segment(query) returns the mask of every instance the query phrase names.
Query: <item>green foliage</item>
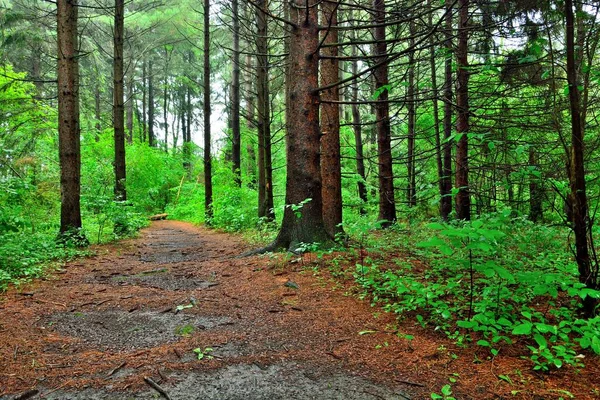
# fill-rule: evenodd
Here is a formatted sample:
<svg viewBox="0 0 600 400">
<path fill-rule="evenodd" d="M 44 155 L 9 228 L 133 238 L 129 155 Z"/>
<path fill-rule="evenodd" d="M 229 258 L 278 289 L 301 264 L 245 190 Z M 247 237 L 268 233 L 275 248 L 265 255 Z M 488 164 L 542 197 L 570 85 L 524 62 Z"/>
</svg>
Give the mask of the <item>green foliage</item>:
<svg viewBox="0 0 600 400">
<path fill-rule="evenodd" d="M 414 271 L 410 262 L 393 267 L 381 265 L 372 258 L 356 264 L 355 278 L 374 302 L 381 302 L 387 310 L 403 315 L 410 313 L 423 325 L 433 325 L 461 345 L 472 342 L 489 349 L 492 356 L 498 355 L 504 345 L 512 345 L 517 337 L 525 337 L 534 369 L 546 371 L 566 365 L 582 366 L 578 352 L 585 350 L 600 354 L 600 317 L 586 320 L 580 318 L 577 313 L 578 299 L 588 296 L 599 296 L 600 292 L 586 288 L 577 280 L 577 269 L 564 243 L 564 232 L 558 229 L 539 226 L 519 218 L 512 218 L 510 209 L 502 212 L 481 217 L 470 222 L 456 222 L 451 224 L 431 223 L 418 234 L 427 240 L 414 238 L 421 250 L 417 253 L 421 259 L 428 260 L 431 267 L 421 272 Z M 541 310 L 539 304 L 545 304 Z"/>
</svg>

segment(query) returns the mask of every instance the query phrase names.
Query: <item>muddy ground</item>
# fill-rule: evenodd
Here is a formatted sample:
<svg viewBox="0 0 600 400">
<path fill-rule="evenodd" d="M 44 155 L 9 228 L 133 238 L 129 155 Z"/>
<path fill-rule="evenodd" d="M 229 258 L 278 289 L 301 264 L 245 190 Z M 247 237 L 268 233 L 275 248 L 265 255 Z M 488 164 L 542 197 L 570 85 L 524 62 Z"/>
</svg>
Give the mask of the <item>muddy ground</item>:
<svg viewBox="0 0 600 400">
<path fill-rule="evenodd" d="M 328 275 L 312 269 L 307 260 L 272 256 L 238 257 L 250 247 L 239 238 L 174 221 L 158 221 L 142 231 L 139 238 L 96 248 L 96 256 L 67 264 L 49 278 L 10 291 L 0 297 L 0 399 L 153 399 L 426 399 L 450 382 L 457 399 L 528 398 L 554 398 L 560 389 L 589 395 L 595 370 L 582 373 L 577 380 L 547 381 L 510 386 L 497 375 L 514 373 L 515 363 L 504 366 L 499 362 L 473 364 L 473 354 L 464 355 L 446 339 L 434 333 L 427 335 L 414 322 L 399 325 L 396 319 L 349 294 L 349 286 L 332 281 Z M 517 364 L 519 371 L 529 367 Z"/>
</svg>

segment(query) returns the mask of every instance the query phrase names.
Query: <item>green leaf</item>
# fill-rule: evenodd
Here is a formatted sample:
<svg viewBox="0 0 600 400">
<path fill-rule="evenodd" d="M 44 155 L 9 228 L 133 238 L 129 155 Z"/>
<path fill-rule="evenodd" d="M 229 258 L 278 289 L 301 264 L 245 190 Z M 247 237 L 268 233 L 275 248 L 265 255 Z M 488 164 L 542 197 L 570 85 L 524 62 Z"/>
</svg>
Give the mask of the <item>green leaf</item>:
<svg viewBox="0 0 600 400">
<path fill-rule="evenodd" d="M 443 399 L 443 396 L 440 395 L 436 393 L 431 393 L 431 398 L 434 400 Z"/>
<path fill-rule="evenodd" d="M 527 335 L 531 334 L 533 326 L 534 325 L 530 322 L 526 322 L 515 326 L 515 327 L 512 332 L 513 335 Z"/>
<path fill-rule="evenodd" d="M 451 385 L 445 385 L 441 390 L 442 394 L 446 396 L 450 396 L 452 394 Z"/>
<path fill-rule="evenodd" d="M 498 375 L 498 378 L 505 381 L 510 384 L 512 385 L 513 383 L 509 376 L 505 375 Z"/>
<path fill-rule="evenodd" d="M 545 337 L 540 334 L 535 334 L 534 337 L 534 339 L 540 348 L 547 348 L 548 344 L 546 339 L 545 338 Z"/>
<path fill-rule="evenodd" d="M 486 340 L 481 340 L 477 341 L 477 343 L 479 346 L 486 347 L 491 347 L 490 343 Z"/>
</svg>

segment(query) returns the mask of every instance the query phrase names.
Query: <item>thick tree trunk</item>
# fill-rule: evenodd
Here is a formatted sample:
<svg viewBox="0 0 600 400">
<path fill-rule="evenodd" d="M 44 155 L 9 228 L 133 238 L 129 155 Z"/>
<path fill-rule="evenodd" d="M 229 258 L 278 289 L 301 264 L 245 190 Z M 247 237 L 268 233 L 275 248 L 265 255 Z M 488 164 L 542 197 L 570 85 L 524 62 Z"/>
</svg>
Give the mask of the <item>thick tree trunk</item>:
<svg viewBox="0 0 600 400">
<path fill-rule="evenodd" d="M 468 161 L 469 105 L 468 83 L 469 79 L 468 60 L 468 44 L 469 4 L 469 0 L 459 0 L 459 13 L 458 42 L 456 58 L 457 62 L 457 106 L 458 110 L 456 130 L 461 136 L 457 143 L 456 158 L 456 172 L 455 184 L 458 191 L 456 198 L 456 210 L 458 219 L 466 220 L 470 220 L 471 216 L 471 209 L 469 188 Z"/>
<path fill-rule="evenodd" d="M 373 7 L 375 11 L 375 15 L 374 22 L 380 25 L 374 29 L 374 38 L 377 42 L 374 46 L 373 50 L 376 57 L 374 62 L 383 64 L 374 70 L 375 86 L 376 91 L 380 90 L 381 92 L 377 100 L 375 107 L 378 153 L 379 199 L 379 214 L 378 219 L 383 222 L 382 227 L 389 227 L 396 219 L 396 212 L 391 145 L 391 136 L 389 110 L 388 95 L 388 64 L 383 62 L 387 57 L 387 45 L 385 41 L 385 17 L 385 0 L 373 0 Z"/>
<path fill-rule="evenodd" d="M 572 214 L 573 229 L 575 238 L 575 255 L 578 266 L 579 280 L 589 288 L 598 289 L 598 264 L 594 263 L 590 255 L 589 249 L 588 234 L 591 235 L 591 224 L 588 214 L 588 208 L 586 188 L 584 158 L 584 123 L 581 119 L 580 95 L 578 86 L 577 67 L 575 61 L 575 49 L 573 0 L 565 0 L 567 76 L 569 88 L 569 95 L 571 118 L 571 142 L 572 148 L 570 178 L 571 197 L 573 201 Z M 593 316 L 598 301 L 588 295 L 583 301 L 584 312 L 589 316 Z"/>
<path fill-rule="evenodd" d="M 124 0 L 115 0 L 114 37 L 113 76 L 114 81 L 113 92 L 113 117 L 114 137 L 115 157 L 114 162 L 115 182 L 114 193 L 116 201 L 126 201 L 126 190 L 125 134 L 124 113 L 124 64 L 123 60 L 124 26 Z"/>
<path fill-rule="evenodd" d="M 61 195 L 61 216 L 60 235 L 81 237 L 80 229 L 82 225 L 80 205 L 80 180 L 81 172 L 79 102 L 78 36 L 77 28 L 78 10 L 77 0 L 58 0 L 57 5 L 58 75 L 58 118 Z"/>
<path fill-rule="evenodd" d="M 256 11 L 257 27 L 256 43 L 258 56 L 257 57 L 257 92 L 258 144 L 258 189 L 259 195 L 258 214 L 259 218 L 265 218 L 272 221 L 275 218 L 274 211 L 272 180 L 271 139 L 270 102 L 269 84 L 268 45 L 267 19 L 265 13 L 259 9 L 268 9 L 268 4 L 267 0 L 257 0 L 258 7 Z"/>
<path fill-rule="evenodd" d="M 319 99 L 316 90 L 318 86 L 318 52 L 319 36 L 317 20 L 317 0 L 291 0 L 290 16 L 295 25 L 291 31 L 289 63 L 290 67 L 288 85 L 289 101 L 296 106 L 288 111 L 288 132 L 286 144 L 287 161 L 286 192 L 285 209 L 281 229 L 275 241 L 266 249 L 284 248 L 294 251 L 302 251 L 302 244 L 318 243 L 327 246 L 331 240 L 324 227 L 322 209 L 322 191 L 320 163 Z"/>
<path fill-rule="evenodd" d="M 321 99 L 325 101 L 321 106 L 321 155 L 322 192 L 323 200 L 323 217 L 326 230 L 333 237 L 343 233 L 342 222 L 341 156 L 340 141 L 340 106 L 336 103 L 340 98 L 339 90 L 337 86 L 321 92 Z M 322 24 L 334 28 L 321 33 L 325 36 L 323 40 L 324 44 L 334 44 L 338 42 L 337 19 L 337 1 L 321 3 L 322 19 Z M 326 86 L 339 81 L 339 61 L 334 58 L 321 60 L 321 85 Z M 323 47 L 321 53 L 326 56 L 338 57 L 338 47 Z M 326 103 L 331 100 L 335 103 Z"/>
<path fill-rule="evenodd" d="M 443 152 L 443 166 L 441 182 L 441 193 L 440 214 L 443 220 L 447 221 L 452 211 L 452 199 L 451 195 L 452 187 L 452 144 L 450 140 L 452 133 L 453 101 L 453 79 L 452 52 L 453 48 L 452 39 L 453 35 L 452 22 L 452 2 L 446 0 L 446 6 L 445 29 L 445 49 L 448 53 L 445 60 L 444 75 L 444 113 L 443 122 L 444 142 L 442 150 Z"/>
<path fill-rule="evenodd" d="M 210 225 L 213 215 L 212 195 L 213 190 L 212 185 L 212 172 L 211 149 L 211 125 L 210 121 L 211 107 L 210 64 L 210 0 L 204 0 L 204 51 L 203 79 L 204 81 L 204 102 L 203 106 L 204 126 L 204 167 L 205 189 L 205 224 Z"/>
<path fill-rule="evenodd" d="M 240 29 L 239 8 L 238 6 L 239 0 L 232 0 L 233 36 L 233 59 L 232 84 L 231 113 L 232 135 L 232 166 L 236 184 L 241 187 L 241 142 L 240 119 Z"/>
</svg>

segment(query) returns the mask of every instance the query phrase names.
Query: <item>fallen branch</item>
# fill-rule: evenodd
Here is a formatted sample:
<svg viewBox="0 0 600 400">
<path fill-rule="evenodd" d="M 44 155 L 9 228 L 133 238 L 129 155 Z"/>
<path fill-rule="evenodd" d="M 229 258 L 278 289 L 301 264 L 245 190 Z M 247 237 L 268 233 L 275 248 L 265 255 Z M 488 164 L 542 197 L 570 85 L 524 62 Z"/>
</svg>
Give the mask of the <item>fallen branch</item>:
<svg viewBox="0 0 600 400">
<path fill-rule="evenodd" d="M 107 376 L 111 376 L 113 375 L 127 364 L 127 362 L 123 362 L 118 366 L 116 367 L 107 374 Z"/>
<path fill-rule="evenodd" d="M 66 308 L 67 308 L 67 306 L 66 304 L 49 301 L 38 299 L 33 300 L 38 303 L 42 303 L 55 305 L 60 306 Z"/>
<path fill-rule="evenodd" d="M 172 400 L 171 399 L 167 392 L 151 378 L 149 377 L 143 377 L 144 381 L 151 387 L 168 400 Z"/>
<path fill-rule="evenodd" d="M 396 382 L 413 386 L 421 387 L 425 387 L 425 385 L 418 383 L 410 381 L 404 380 L 402 380 L 396 379 Z"/>
</svg>

